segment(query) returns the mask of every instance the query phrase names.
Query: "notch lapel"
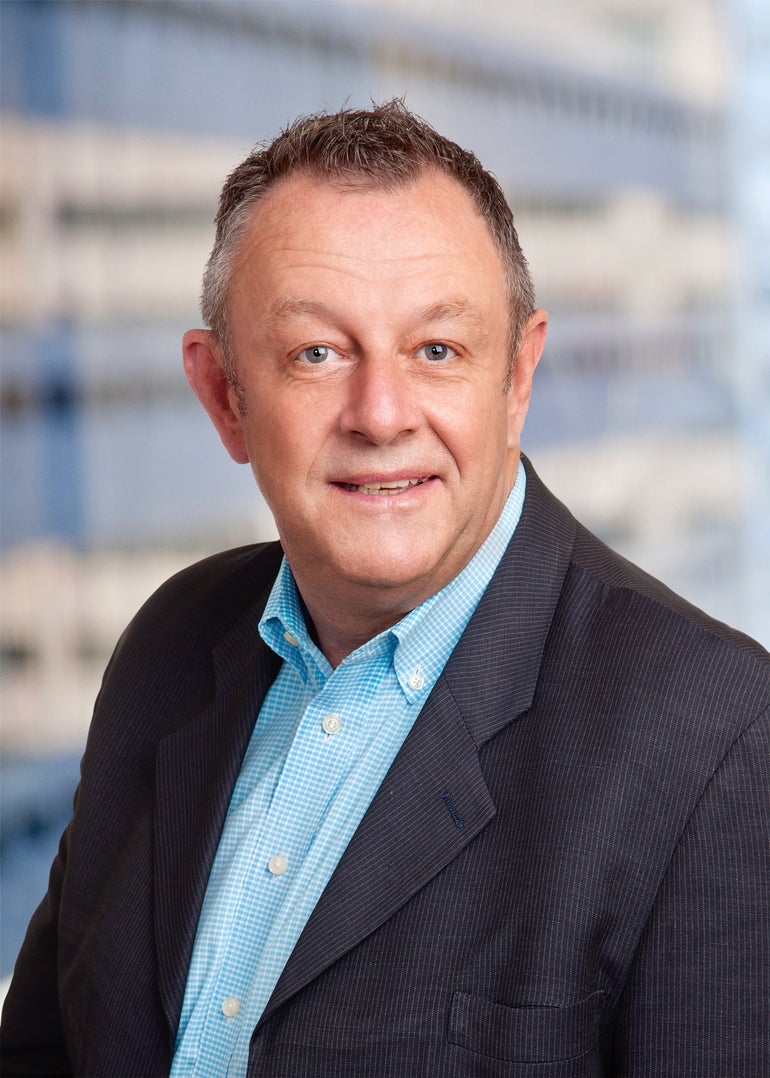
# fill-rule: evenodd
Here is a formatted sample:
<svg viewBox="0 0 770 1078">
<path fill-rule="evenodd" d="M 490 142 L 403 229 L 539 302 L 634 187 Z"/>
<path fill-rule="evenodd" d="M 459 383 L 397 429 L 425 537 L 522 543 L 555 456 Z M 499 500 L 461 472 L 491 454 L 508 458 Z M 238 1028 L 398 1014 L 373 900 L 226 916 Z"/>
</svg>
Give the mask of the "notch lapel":
<svg viewBox="0 0 770 1078">
<path fill-rule="evenodd" d="M 255 629 L 266 593 L 260 607 L 257 603 L 212 653 L 217 673 L 217 690 L 213 701 L 194 718 L 181 722 L 176 730 L 160 742 L 156 758 L 154 844 L 154 880 L 155 926 L 160 992 L 170 1028 L 176 1030 L 202 901 L 232 792 L 261 703 L 279 668 L 280 659 L 264 644 Z"/>
<path fill-rule="evenodd" d="M 389 918 L 449 862 L 481 831 L 496 812 L 479 765 L 478 753 L 443 678 L 437 684 L 331 878 L 286 965 L 261 1020 L 265 1020 L 273 1010 Z M 451 809 L 444 798 L 451 797 Z"/>
</svg>

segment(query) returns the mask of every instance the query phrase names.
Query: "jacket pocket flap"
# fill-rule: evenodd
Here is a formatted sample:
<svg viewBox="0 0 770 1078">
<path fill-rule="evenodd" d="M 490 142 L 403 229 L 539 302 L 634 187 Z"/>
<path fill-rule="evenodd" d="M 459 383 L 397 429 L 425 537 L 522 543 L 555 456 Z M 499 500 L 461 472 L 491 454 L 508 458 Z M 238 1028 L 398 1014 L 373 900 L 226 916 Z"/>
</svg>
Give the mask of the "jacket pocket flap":
<svg viewBox="0 0 770 1078">
<path fill-rule="evenodd" d="M 532 1003 L 513 1007 L 501 1004 L 458 990 L 454 995 L 449 1019 L 449 1042 L 461 1047 L 499 1059 L 514 1062 L 545 1063 L 562 1061 L 578 1057 L 588 1052 L 595 1042 L 599 1005 L 603 993 L 597 991 L 580 1001 L 566 1006 Z"/>
</svg>

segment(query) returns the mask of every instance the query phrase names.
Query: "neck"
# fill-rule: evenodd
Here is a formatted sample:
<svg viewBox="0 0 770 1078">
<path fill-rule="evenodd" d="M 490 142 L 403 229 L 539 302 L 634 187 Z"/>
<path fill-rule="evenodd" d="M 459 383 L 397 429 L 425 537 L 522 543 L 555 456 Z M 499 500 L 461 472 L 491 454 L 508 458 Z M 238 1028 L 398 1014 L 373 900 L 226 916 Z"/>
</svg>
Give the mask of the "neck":
<svg viewBox="0 0 770 1078">
<path fill-rule="evenodd" d="M 315 603 L 302 593 L 308 630 L 312 638 L 333 668 L 337 667 L 346 657 L 359 647 L 395 624 L 420 602 L 383 611 L 379 617 L 373 614 L 370 608 L 365 614 L 348 608 L 344 609 L 344 616 L 340 616 L 340 608 L 335 609 L 330 603 Z"/>
</svg>

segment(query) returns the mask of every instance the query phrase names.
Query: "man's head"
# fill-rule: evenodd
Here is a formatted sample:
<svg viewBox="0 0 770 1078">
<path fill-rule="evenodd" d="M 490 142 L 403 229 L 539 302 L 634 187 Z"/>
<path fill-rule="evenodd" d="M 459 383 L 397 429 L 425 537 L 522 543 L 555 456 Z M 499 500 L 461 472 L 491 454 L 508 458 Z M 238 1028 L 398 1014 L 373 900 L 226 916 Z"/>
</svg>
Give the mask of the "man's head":
<svg viewBox="0 0 770 1078">
<path fill-rule="evenodd" d="M 368 110 L 346 109 L 334 114 L 321 113 L 298 119 L 269 144 L 256 149 L 228 176 L 220 196 L 215 241 L 204 276 L 201 304 L 202 316 L 225 354 L 229 375 L 234 378 L 230 348 L 228 309 L 229 289 L 235 261 L 255 205 L 281 180 L 298 173 L 338 185 L 369 186 L 389 190 L 412 183 L 423 171 L 438 170 L 457 181 L 471 197 L 491 234 L 505 270 L 511 317 L 510 365 L 515 357 L 523 329 L 534 308 L 534 292 L 527 264 L 520 246 L 511 211 L 496 178 L 484 168 L 474 154 L 444 137 L 397 99 Z"/>
<path fill-rule="evenodd" d="M 546 313 L 530 310 L 531 296 L 517 312 L 515 362 L 511 363 L 511 261 L 481 210 L 499 190 L 471 156 L 440 139 L 396 104 L 383 110 L 425 137 L 419 146 L 452 146 L 451 156 L 483 179 L 483 197 L 442 163 L 414 161 L 404 144 L 389 150 L 396 176 L 387 183 L 352 170 L 359 146 L 351 128 L 347 170 L 341 170 L 342 146 L 322 176 L 298 159 L 251 198 L 253 157 L 228 180 L 220 220 L 217 258 L 224 265 L 219 300 L 224 315 L 207 314 L 218 329 L 188 331 L 184 344 L 185 372 L 234 460 L 249 464 L 275 519 L 288 560 L 327 657 L 333 662 L 442 588 L 468 564 L 494 526 L 514 482 L 533 375 L 545 339 Z M 509 251 L 520 256 L 508 209 L 498 208 Z M 354 127 L 376 126 L 376 111 L 354 115 Z M 208 297 L 215 270 L 208 268 Z"/>
</svg>

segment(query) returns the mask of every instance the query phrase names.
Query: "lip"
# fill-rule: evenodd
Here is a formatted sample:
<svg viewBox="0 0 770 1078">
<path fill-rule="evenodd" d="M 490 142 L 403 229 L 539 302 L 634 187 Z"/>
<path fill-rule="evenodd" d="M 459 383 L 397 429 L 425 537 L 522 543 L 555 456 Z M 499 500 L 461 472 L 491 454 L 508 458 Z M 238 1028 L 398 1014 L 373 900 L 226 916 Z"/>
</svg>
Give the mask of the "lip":
<svg viewBox="0 0 770 1078">
<path fill-rule="evenodd" d="M 420 473 L 408 475 L 383 475 L 383 474 L 347 477 L 333 481 L 332 485 L 347 493 L 379 498 L 390 498 L 397 497 L 415 490 L 436 478 L 434 474 L 428 473 Z"/>
</svg>

